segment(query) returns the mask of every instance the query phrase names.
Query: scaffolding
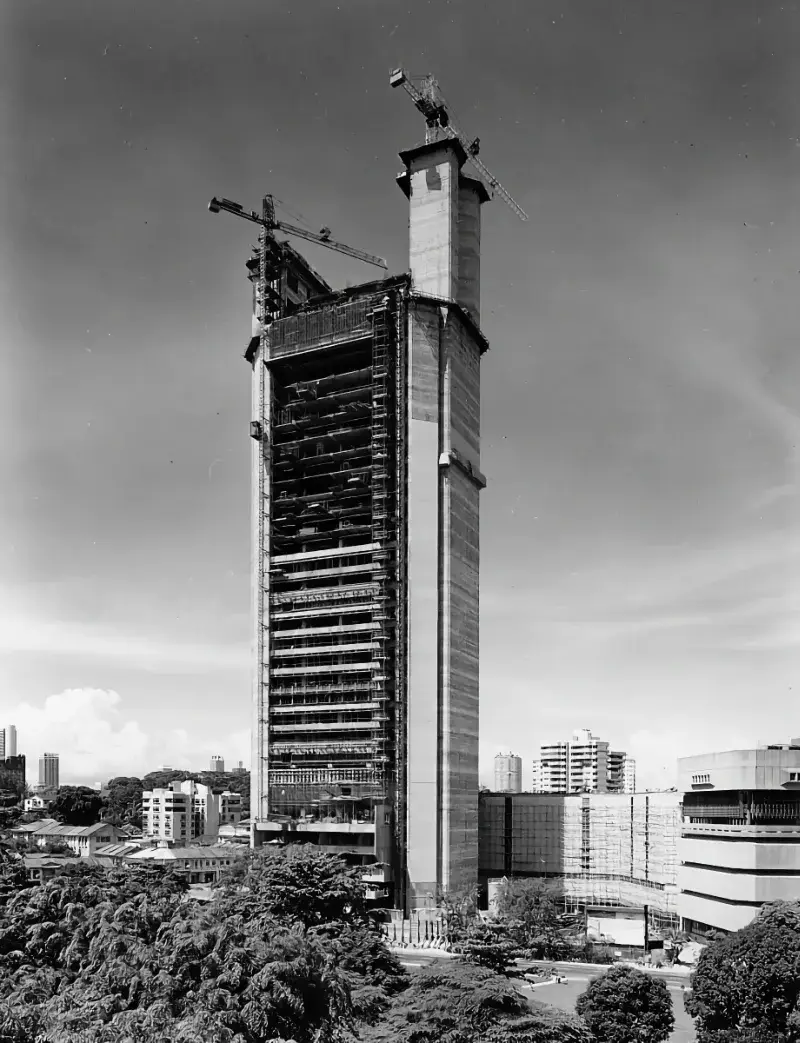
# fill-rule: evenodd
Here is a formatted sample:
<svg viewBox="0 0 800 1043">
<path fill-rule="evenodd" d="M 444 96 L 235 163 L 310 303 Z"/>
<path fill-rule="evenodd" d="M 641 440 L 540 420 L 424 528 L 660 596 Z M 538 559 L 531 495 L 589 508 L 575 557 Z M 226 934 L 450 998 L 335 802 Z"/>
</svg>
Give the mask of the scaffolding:
<svg viewBox="0 0 800 1043">
<path fill-rule="evenodd" d="M 654 927 L 677 925 L 678 840 L 681 827 L 681 808 L 675 793 L 656 794 L 599 794 L 566 796 L 543 794 L 485 795 L 481 798 L 480 853 L 481 877 L 488 879 L 505 876 L 541 877 L 560 881 L 570 911 L 590 905 L 613 907 L 648 906 Z"/>
<path fill-rule="evenodd" d="M 401 287 L 354 298 L 345 296 L 273 322 L 265 332 L 271 389 L 264 410 L 271 461 L 261 556 L 265 592 L 262 625 L 269 635 L 262 670 L 262 755 L 268 767 L 269 815 L 327 822 L 367 821 L 381 805 L 397 810 L 402 718 L 397 696 L 404 677 L 398 647 L 402 554 L 398 546 L 403 464 L 397 435 L 404 427 L 400 327 L 405 298 Z"/>
</svg>

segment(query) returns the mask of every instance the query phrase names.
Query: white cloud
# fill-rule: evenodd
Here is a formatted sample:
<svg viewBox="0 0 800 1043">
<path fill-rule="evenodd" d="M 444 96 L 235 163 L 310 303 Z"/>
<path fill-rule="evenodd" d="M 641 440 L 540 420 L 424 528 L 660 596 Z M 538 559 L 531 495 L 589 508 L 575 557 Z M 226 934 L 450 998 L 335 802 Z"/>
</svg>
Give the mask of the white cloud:
<svg viewBox="0 0 800 1043">
<path fill-rule="evenodd" d="M 215 670 L 246 669 L 250 661 L 250 650 L 247 644 L 188 643 L 118 630 L 98 624 L 92 625 L 45 619 L 16 610 L 0 612 L 0 652 L 33 653 L 122 661 L 141 670 L 161 673 Z"/>
<path fill-rule="evenodd" d="M 234 767 L 239 759 L 249 766 L 249 731 L 243 730 L 214 736 L 211 740 L 194 736 L 182 729 L 151 734 L 125 713 L 121 696 L 116 691 L 88 688 L 70 689 L 48 696 L 39 707 L 23 701 L 7 710 L 7 722 L 17 726 L 19 752 L 26 753 L 28 782 L 34 785 L 37 780 L 38 758 L 44 750 L 60 754 L 60 781 L 64 784 L 92 785 L 118 775 L 143 775 L 164 765 L 195 770 L 207 768 L 212 754 L 223 754 L 227 767 Z"/>
</svg>

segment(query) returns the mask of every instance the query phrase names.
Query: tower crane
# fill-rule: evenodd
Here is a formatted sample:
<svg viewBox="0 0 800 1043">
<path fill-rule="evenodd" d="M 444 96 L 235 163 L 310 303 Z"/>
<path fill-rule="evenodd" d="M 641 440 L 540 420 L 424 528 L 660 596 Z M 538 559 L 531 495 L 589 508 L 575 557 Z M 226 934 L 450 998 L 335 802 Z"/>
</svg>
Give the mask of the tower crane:
<svg viewBox="0 0 800 1043">
<path fill-rule="evenodd" d="M 397 68 L 391 72 L 389 84 L 393 87 L 402 86 L 426 120 L 426 143 L 453 137 L 461 143 L 469 160 L 478 171 L 490 190 L 500 196 L 522 221 L 528 221 L 528 216 L 505 188 L 478 157 L 480 146 L 480 138 L 470 139 L 458 126 L 454 120 L 437 82 L 432 75 L 416 78 L 420 86 L 414 84 L 413 79 L 405 69 Z"/>
<path fill-rule="evenodd" d="M 268 238 L 275 238 L 271 233 L 276 230 L 308 240 L 326 248 L 387 270 L 388 266 L 386 260 L 333 240 L 330 228 L 323 228 L 318 234 L 276 219 L 273 196 L 268 195 L 264 197 L 261 216 L 254 211 L 247 211 L 239 204 L 225 198 L 218 199 L 214 196 L 208 205 L 208 209 L 213 213 L 224 211 L 259 225 L 264 229 Z"/>
</svg>

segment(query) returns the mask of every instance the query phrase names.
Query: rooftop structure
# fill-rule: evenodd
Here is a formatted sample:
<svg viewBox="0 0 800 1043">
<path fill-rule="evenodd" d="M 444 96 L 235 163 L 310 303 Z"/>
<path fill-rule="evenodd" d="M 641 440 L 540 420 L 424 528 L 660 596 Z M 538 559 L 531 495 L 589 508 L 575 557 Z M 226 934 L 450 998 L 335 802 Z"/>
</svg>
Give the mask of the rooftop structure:
<svg viewBox="0 0 800 1043">
<path fill-rule="evenodd" d="M 682 758 L 678 763 L 678 789 L 683 799 L 683 817 L 679 849 L 680 913 L 684 929 L 700 937 L 708 930 L 736 931 L 751 921 L 763 903 L 776 900 L 796 900 L 800 894 L 800 738 L 789 743 Z"/>
</svg>

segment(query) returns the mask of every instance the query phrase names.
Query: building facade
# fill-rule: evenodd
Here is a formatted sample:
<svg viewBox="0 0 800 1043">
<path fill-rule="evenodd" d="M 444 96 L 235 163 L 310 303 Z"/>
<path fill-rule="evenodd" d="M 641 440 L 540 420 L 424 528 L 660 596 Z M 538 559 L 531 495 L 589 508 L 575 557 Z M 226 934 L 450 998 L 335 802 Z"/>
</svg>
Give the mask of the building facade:
<svg viewBox="0 0 800 1043">
<path fill-rule="evenodd" d="M 10 725 L 0 730 L 0 761 L 17 756 L 17 731 L 15 725 Z"/>
<path fill-rule="evenodd" d="M 143 792 L 142 801 L 143 833 L 146 838 L 167 840 L 173 843 L 181 843 L 205 837 L 217 837 L 220 823 L 220 796 L 211 792 L 210 787 L 188 780 L 182 783 L 174 782 L 167 788 L 160 788 Z"/>
<path fill-rule="evenodd" d="M 522 791 L 522 757 L 511 753 L 506 754 L 498 753 L 494 761 L 494 792 L 518 793 Z"/>
<path fill-rule="evenodd" d="M 680 794 L 673 791 L 641 794 L 480 794 L 480 862 L 481 894 L 488 905 L 502 878 L 534 877 L 558 880 L 575 906 L 647 907 L 655 925 L 678 926 L 678 840 L 680 829 Z"/>
<path fill-rule="evenodd" d="M 754 918 L 762 904 L 774 900 L 800 900 L 800 737 L 787 744 L 710 754 L 678 760 L 678 787 L 683 795 L 683 816 L 679 849 L 680 914 L 683 928 L 698 937 L 710 929 L 728 932 L 740 929 Z"/>
<path fill-rule="evenodd" d="M 238 825 L 242 819 L 243 813 L 242 798 L 240 794 L 228 791 L 225 791 L 218 795 L 219 805 L 219 825 Z"/>
<path fill-rule="evenodd" d="M 224 757 L 217 755 L 211 757 L 210 766 L 210 771 L 217 773 L 224 773 L 225 770 Z"/>
<path fill-rule="evenodd" d="M 572 740 L 541 744 L 539 758 L 533 762 L 533 791 L 543 793 L 612 793 L 633 792 L 625 787 L 633 772 L 635 785 L 635 767 L 628 768 L 628 758 L 625 752 L 610 750 L 610 744 L 593 735 L 587 728 L 573 732 Z"/>
<path fill-rule="evenodd" d="M 6 778 L 13 782 L 18 787 L 24 788 L 26 781 L 26 759 L 24 754 L 18 754 L 14 756 L 7 756 L 0 764 L 0 769 Z"/>
<path fill-rule="evenodd" d="M 45 752 L 39 760 L 39 767 L 38 786 L 43 790 L 49 792 L 56 792 L 59 787 L 59 755 L 56 753 L 49 753 Z"/>
<path fill-rule="evenodd" d="M 460 172 L 467 156 L 458 142 L 449 139 L 402 153 L 405 170 L 398 180 L 410 207 L 410 274 L 335 293 L 287 246 L 265 238 L 251 268 L 257 275 L 256 323 L 247 356 L 253 367 L 253 510 L 255 661 L 251 814 L 254 846 L 276 838 L 313 841 L 371 869 L 376 896 L 403 909 L 435 904 L 439 890 L 473 885 L 477 881 L 479 492 L 486 483 L 480 471 L 480 359 L 488 346 L 479 328 L 480 206 L 487 197 L 484 187 Z"/>
</svg>

